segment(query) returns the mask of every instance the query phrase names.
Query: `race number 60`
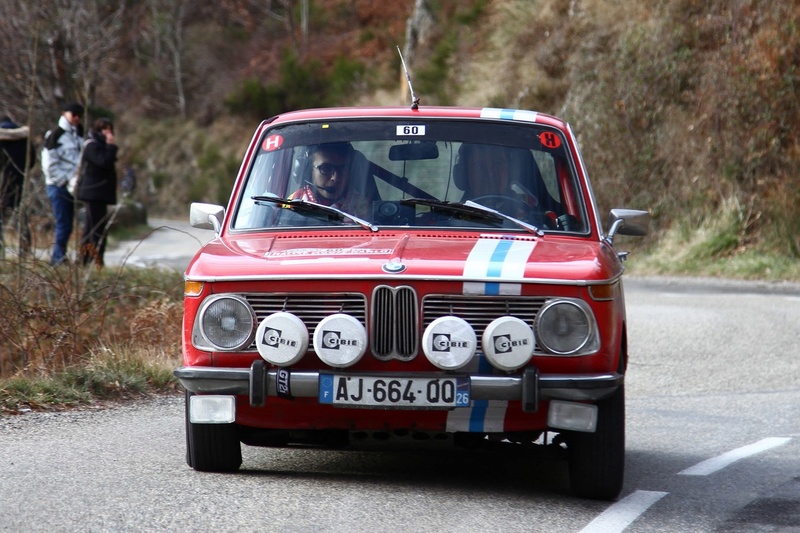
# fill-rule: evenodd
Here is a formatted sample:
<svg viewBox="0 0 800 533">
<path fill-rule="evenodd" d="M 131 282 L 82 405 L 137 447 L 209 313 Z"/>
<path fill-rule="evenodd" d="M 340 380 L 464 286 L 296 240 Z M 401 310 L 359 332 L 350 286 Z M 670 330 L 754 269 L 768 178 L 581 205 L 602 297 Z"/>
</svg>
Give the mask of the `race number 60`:
<svg viewBox="0 0 800 533">
<path fill-rule="evenodd" d="M 399 136 L 421 136 L 425 135 L 425 125 L 398 125 L 396 134 Z"/>
</svg>

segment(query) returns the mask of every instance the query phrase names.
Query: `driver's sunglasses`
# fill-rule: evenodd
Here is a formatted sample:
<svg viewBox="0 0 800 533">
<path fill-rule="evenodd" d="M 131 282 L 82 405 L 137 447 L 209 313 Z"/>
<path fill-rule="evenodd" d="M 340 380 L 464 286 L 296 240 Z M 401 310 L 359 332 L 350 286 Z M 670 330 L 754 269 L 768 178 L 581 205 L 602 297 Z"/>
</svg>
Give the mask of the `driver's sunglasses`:
<svg viewBox="0 0 800 533">
<path fill-rule="evenodd" d="M 342 164 L 336 165 L 327 163 L 323 163 L 312 167 L 319 171 L 320 174 L 327 177 L 332 176 L 334 173 L 341 174 L 343 169 L 345 168 L 346 164 Z"/>
</svg>

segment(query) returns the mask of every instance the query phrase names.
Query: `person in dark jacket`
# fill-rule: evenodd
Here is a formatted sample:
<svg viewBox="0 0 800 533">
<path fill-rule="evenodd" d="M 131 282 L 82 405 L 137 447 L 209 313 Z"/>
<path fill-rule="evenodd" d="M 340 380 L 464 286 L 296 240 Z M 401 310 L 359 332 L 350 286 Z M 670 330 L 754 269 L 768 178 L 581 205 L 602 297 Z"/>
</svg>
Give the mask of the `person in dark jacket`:
<svg viewBox="0 0 800 533">
<path fill-rule="evenodd" d="M 3 221 L 10 212 L 19 208 L 22 196 L 25 173 L 32 167 L 35 162 L 33 150 L 29 150 L 29 128 L 25 126 L 20 126 L 7 116 L 3 116 L 0 120 L 0 246 L 3 246 Z M 29 252 L 31 235 L 23 212 L 16 211 L 20 219 L 19 233 L 20 252 Z M 0 248 L 0 258 L 4 255 L 4 248 Z"/>
<path fill-rule="evenodd" d="M 106 232 L 108 221 L 108 205 L 116 204 L 117 175 L 116 170 L 117 148 L 114 135 L 112 122 L 107 118 L 99 118 L 94 123 L 89 135 L 83 146 L 82 163 L 83 167 L 77 190 L 77 199 L 85 203 L 85 217 L 80 250 L 84 266 L 93 261 L 98 267 L 102 267 L 106 241 Z"/>
</svg>

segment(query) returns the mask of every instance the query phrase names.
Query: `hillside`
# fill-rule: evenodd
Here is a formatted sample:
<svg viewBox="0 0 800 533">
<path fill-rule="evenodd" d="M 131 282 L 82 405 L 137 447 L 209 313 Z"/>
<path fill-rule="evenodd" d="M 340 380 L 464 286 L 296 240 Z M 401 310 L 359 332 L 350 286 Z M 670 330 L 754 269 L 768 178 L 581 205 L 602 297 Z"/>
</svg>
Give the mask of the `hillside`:
<svg viewBox="0 0 800 533">
<path fill-rule="evenodd" d="M 125 162 L 138 172 L 140 197 L 154 213 L 182 216 L 189 201 L 225 202 L 243 150 L 259 119 L 284 110 L 314 105 L 407 104 L 395 46 L 404 48 L 421 104 L 520 107 L 559 115 L 570 121 L 580 140 L 602 211 L 618 206 L 645 208 L 653 212 L 655 231 L 644 246 L 664 245 L 670 258 L 718 260 L 752 254 L 795 261 L 800 255 L 800 198 L 796 168 L 800 162 L 798 84 L 800 80 L 800 2 L 668 0 L 468 0 L 308 0 L 309 14 L 303 18 L 301 0 L 168 2 L 149 0 L 126 4 L 118 36 L 92 92 L 95 106 L 116 114 Z M 5 82 L 0 88 L 3 106 L 25 117 L 21 97 Z M 31 114 L 38 125 L 52 120 L 53 102 L 36 101 Z M 18 74 L 6 67 L 3 80 Z M 71 94 L 82 94 L 76 81 Z M 51 94 L 49 85 L 36 94 Z"/>
</svg>

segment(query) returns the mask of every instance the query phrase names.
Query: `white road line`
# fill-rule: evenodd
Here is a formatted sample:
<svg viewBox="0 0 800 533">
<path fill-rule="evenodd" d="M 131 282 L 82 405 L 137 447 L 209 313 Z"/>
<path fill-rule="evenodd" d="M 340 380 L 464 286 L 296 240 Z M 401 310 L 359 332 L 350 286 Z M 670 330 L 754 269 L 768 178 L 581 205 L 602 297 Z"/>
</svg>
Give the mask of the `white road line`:
<svg viewBox="0 0 800 533">
<path fill-rule="evenodd" d="M 792 438 L 766 438 L 753 444 L 741 447 L 718 456 L 699 463 L 678 473 L 680 475 L 705 476 L 722 469 L 737 461 L 787 443 Z"/>
<path fill-rule="evenodd" d="M 645 491 L 639 490 L 612 505 L 588 524 L 580 533 L 612 533 L 621 532 L 656 502 L 668 494 L 667 492 Z"/>
</svg>

